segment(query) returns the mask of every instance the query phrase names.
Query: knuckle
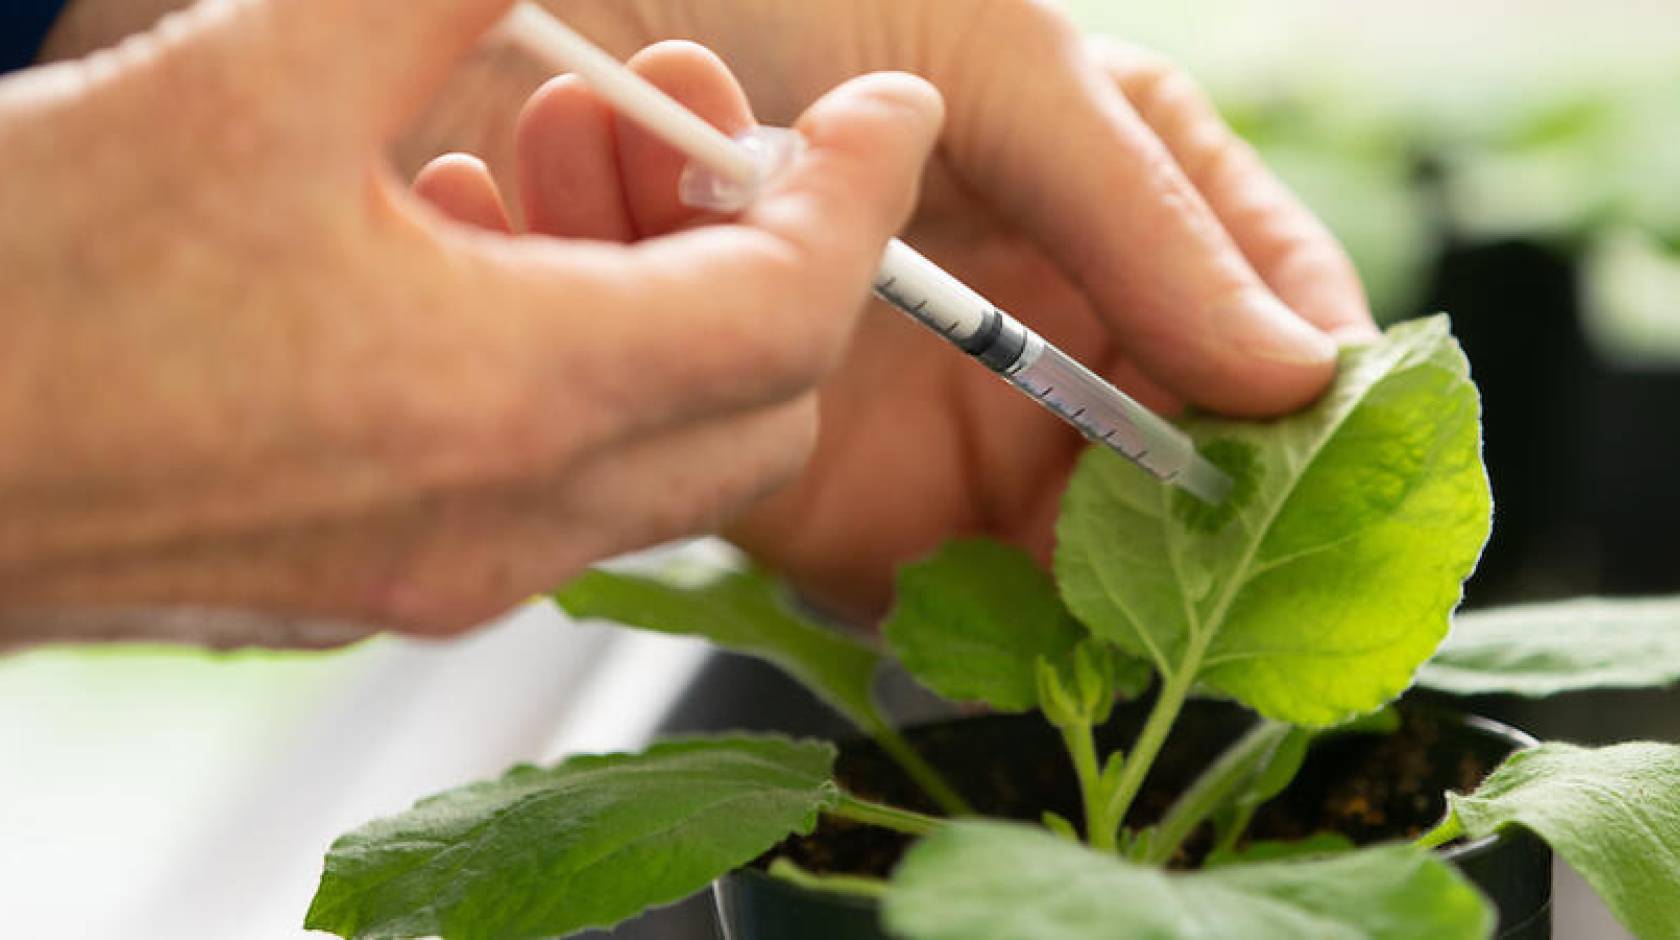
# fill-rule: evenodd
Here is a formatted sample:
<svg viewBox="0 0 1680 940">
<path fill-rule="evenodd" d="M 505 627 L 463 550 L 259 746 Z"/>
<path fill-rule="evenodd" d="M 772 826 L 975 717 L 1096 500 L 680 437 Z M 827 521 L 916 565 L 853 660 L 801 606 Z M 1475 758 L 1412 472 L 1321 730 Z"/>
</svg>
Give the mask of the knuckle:
<svg viewBox="0 0 1680 940">
<path fill-rule="evenodd" d="M 1202 122 L 1200 127 L 1185 135 L 1188 139 L 1182 140 L 1180 162 L 1186 174 L 1199 190 L 1206 192 L 1235 190 L 1254 177 L 1261 163 L 1252 146 L 1225 128 L 1223 123 L 1216 120 Z"/>
<path fill-rule="evenodd" d="M 1220 123 L 1206 94 L 1192 77 L 1175 63 L 1159 54 L 1148 53 L 1141 56 L 1123 82 L 1123 90 L 1138 112 L 1150 126 L 1195 130 L 1210 122 Z"/>
<path fill-rule="evenodd" d="M 1298 225 L 1289 227 L 1272 238 L 1263 240 L 1252 253 L 1255 265 L 1261 270 L 1269 272 L 1269 277 L 1282 285 L 1295 286 L 1337 284 L 1359 285 L 1359 276 L 1350 258 L 1328 232 L 1315 226 Z"/>
</svg>

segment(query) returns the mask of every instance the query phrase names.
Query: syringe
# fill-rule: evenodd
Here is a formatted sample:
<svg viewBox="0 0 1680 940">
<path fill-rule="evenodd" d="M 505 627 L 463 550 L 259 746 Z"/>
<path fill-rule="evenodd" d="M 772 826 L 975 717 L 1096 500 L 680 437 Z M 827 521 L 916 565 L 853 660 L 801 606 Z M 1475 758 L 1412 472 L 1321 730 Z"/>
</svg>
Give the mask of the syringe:
<svg viewBox="0 0 1680 940">
<path fill-rule="evenodd" d="M 1070 357 L 903 242 L 893 238 L 886 250 L 873 287 L 879 297 L 940 335 L 1098 443 L 1104 444 L 1166 483 L 1180 487 L 1209 504 L 1219 504 L 1230 491 L 1231 479 L 1197 452 L 1186 434 Z M 799 135 L 783 129 L 761 128 L 741 139 L 731 139 L 533 3 L 520 2 L 497 27 L 506 38 L 553 67 L 576 74 L 619 111 L 693 160 L 682 182 L 682 199 L 694 206 L 727 212 L 744 208 L 780 169 L 798 157 Z"/>
</svg>

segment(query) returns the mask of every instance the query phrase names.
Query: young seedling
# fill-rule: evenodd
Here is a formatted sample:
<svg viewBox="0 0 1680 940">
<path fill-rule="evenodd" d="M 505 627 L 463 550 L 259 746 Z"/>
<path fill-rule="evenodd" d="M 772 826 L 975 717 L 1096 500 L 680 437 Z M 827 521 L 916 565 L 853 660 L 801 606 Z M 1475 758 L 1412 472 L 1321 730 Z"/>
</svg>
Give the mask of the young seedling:
<svg viewBox="0 0 1680 940">
<path fill-rule="evenodd" d="M 890 879 L 810 873 L 782 860 L 769 871 L 810 889 L 862 895 L 879 904 L 885 930 L 908 940 L 1077 940 L 1118 937 L 1485 938 L 1495 926 L 1491 906 L 1433 847 L 1518 826 L 1534 831 L 1593 883 L 1620 919 L 1641 938 L 1680 937 L 1680 748 L 1648 742 L 1589 749 L 1551 743 L 1514 755 L 1469 794 L 1449 794 L 1443 822 L 1415 842 L 1355 847 L 1337 835 L 1239 852 L 1255 810 L 1288 788 L 1315 740 L 1330 733 L 1386 734 L 1396 722 L 1387 705 L 1416 681 L 1448 692 L 1548 694 L 1595 685 L 1664 685 L 1680 676 L 1680 602 L 1586 602 L 1462 616 L 1446 644 L 1450 618 L 1489 531 L 1490 500 L 1481 458 L 1478 397 L 1444 317 L 1397 326 L 1380 342 L 1346 352 L 1335 387 L 1309 412 L 1265 425 L 1196 419 L 1186 429 L 1238 482 L 1229 502 L 1213 509 L 1166 490 L 1132 466 L 1097 450 L 1083 458 L 1064 499 L 1052 578 L 1018 550 L 986 541 L 956 542 L 901 572 L 895 607 L 881 627 L 887 650 L 920 682 L 945 698 L 1007 712 L 1040 711 L 1064 741 L 1080 792 L 1080 820 L 1044 813 L 1042 826 L 976 818 L 961 795 L 965 781 L 943 779 L 882 716 L 871 691 L 883 649 L 808 620 L 765 573 L 750 570 L 654 577 L 592 572 L 555 595 L 571 614 L 699 637 L 778 663 L 880 744 L 948 815 L 938 818 L 857 798 L 834 780 L 832 744 L 755 735 L 660 742 L 642 753 L 580 757 L 447 792 L 341 838 L 333 846 L 306 925 L 351 937 L 525 938 L 606 926 L 692 893 L 829 815 L 916 838 Z M 1258 713 L 1253 726 L 1210 763 L 1152 826 L 1134 823 L 1133 807 L 1188 699 L 1203 692 L 1234 700 Z M 1116 702 L 1154 686 L 1146 722 L 1125 751 L 1102 752 L 1095 732 Z M 1188 839 L 1205 830 L 1212 842 L 1201 871 L 1166 869 Z"/>
</svg>

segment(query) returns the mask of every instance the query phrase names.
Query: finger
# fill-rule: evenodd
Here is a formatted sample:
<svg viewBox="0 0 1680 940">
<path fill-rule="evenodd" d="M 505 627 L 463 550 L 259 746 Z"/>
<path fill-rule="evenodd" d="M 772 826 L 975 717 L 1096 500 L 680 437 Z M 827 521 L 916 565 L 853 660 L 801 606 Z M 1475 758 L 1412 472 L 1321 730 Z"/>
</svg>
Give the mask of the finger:
<svg viewBox="0 0 1680 940">
<path fill-rule="evenodd" d="M 503 200 L 489 169 L 483 161 L 470 155 L 456 153 L 441 156 L 428 163 L 417 175 L 412 188 L 415 195 L 430 204 L 455 221 L 478 228 L 499 233 L 511 233 L 511 226 Z"/>
<path fill-rule="evenodd" d="M 691 535 L 718 531 L 747 508 L 787 485 L 805 468 L 817 444 L 818 404 L 814 391 L 780 403 L 644 437 L 601 455 L 567 479 L 566 484 L 576 494 L 572 501 L 587 511 L 590 530 L 602 532 L 608 540 L 596 549 L 603 555 L 613 555 Z"/>
<path fill-rule="evenodd" d="M 474 246 L 497 266 L 489 274 L 504 289 L 495 300 L 514 311 L 524 347 L 540 351 L 554 376 L 543 380 L 595 396 L 582 406 L 608 438 L 763 405 L 804 394 L 825 377 L 842 356 L 888 239 L 903 223 L 914 205 L 920 172 L 937 134 L 943 107 L 930 85 L 909 75 L 874 75 L 850 81 L 815 103 L 799 123 L 809 149 L 739 220 L 643 241 L 628 249 L 591 243 L 536 240 L 511 240 Z"/>
<path fill-rule="evenodd" d="M 1233 133 L 1195 82 L 1163 56 L 1109 38 L 1093 40 L 1093 50 L 1142 119 L 1153 129 L 1264 280 L 1290 308 L 1321 329 L 1341 339 L 1362 340 L 1378 335 L 1363 288 L 1348 255 L 1327 228 L 1268 170 L 1253 149 Z"/>
<path fill-rule="evenodd" d="M 484 622 L 519 601 L 552 588 L 599 559 L 693 535 L 715 531 L 741 511 L 792 479 L 804 466 L 815 443 L 816 399 L 807 395 L 792 402 L 644 438 L 600 451 L 562 477 L 491 499 L 463 495 L 415 516 L 404 533 L 381 532 L 384 541 L 407 546 L 405 553 L 360 589 L 361 617 L 426 633 L 447 633 Z"/>
<path fill-rule="evenodd" d="M 1125 353 L 1165 386 L 1196 403 L 1234 414 L 1269 414 L 1298 407 L 1317 395 L 1331 379 L 1336 351 L 1333 341 L 1289 310 L 1264 283 L 1162 143 L 1088 57 L 1078 31 L 1043 4 L 1023 5 L 1001 32 L 1010 35 L 1009 46 L 995 50 L 1001 75 L 1009 61 L 1060 62 L 1069 64 L 979 98 L 985 102 L 954 112 L 946 149 L 979 190 L 990 193 L 1009 218 L 1036 239 L 1089 296 Z"/>
<path fill-rule="evenodd" d="M 752 114 L 745 93 L 720 58 L 701 45 L 682 41 L 667 41 L 645 48 L 630 60 L 628 67 L 731 137 L 754 126 Z M 642 235 L 661 234 L 717 216 L 684 205 L 678 197 L 678 182 L 688 157 L 621 116 L 616 119 L 619 165 L 624 182 L 626 199 L 636 230 Z"/>
<path fill-rule="evenodd" d="M 158 585 L 190 585 L 193 599 L 204 605 L 375 624 L 437 636 L 474 627 L 571 577 L 600 558 L 712 529 L 790 478 L 804 465 L 815 433 L 815 402 L 811 397 L 600 452 L 565 475 L 538 480 L 521 487 L 472 488 L 440 493 L 407 509 L 255 533 L 206 545 L 190 540 L 158 552 L 128 573 L 120 562 L 102 576 L 112 595 L 125 601 L 177 602 L 180 589 L 159 595 Z M 48 580 L 32 593 L 43 602 L 88 603 L 72 579 L 62 588 Z"/>
<path fill-rule="evenodd" d="M 943 105 L 931 86 L 913 76 L 883 73 L 851 80 L 817 101 L 796 123 L 810 150 L 739 217 L 740 225 L 707 227 L 643 243 L 644 260 L 651 274 L 667 276 L 682 305 L 660 317 L 680 325 L 697 309 L 705 311 L 701 319 L 739 339 L 736 352 L 712 358 L 690 351 L 667 372 L 675 383 L 711 392 L 698 405 L 731 409 L 801 393 L 823 379 L 844 354 L 889 237 L 901 228 L 915 205 L 921 171 L 942 122 Z M 726 235 L 739 243 L 720 251 Z M 729 284 L 729 294 L 707 289 Z"/>
<path fill-rule="evenodd" d="M 537 234 L 626 242 L 635 237 L 619 174 L 612 110 L 576 76 L 567 75 L 550 80 L 530 98 L 517 120 L 515 149 L 522 204 L 530 230 Z"/>
</svg>

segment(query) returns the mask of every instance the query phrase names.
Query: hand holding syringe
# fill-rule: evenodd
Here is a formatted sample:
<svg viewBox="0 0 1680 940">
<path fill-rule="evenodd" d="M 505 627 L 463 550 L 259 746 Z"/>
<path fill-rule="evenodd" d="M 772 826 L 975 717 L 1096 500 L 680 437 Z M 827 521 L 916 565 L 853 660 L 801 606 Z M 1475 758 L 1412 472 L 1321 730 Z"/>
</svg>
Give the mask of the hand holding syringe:
<svg viewBox="0 0 1680 940">
<path fill-rule="evenodd" d="M 937 332 L 1084 433 L 1137 463 L 1164 481 L 1182 487 L 1205 501 L 1219 502 L 1229 489 L 1229 478 L 1196 452 L 1187 436 L 1035 334 L 896 239 L 889 246 L 874 286 L 880 297 Z M 797 157 L 797 136 L 764 131 L 748 141 L 733 141 L 537 7 L 522 2 L 499 27 L 507 37 L 558 68 L 575 72 L 620 112 L 695 160 L 681 187 L 686 202 L 715 211 L 736 211 L 748 204 L 782 165 Z"/>
<path fill-rule="evenodd" d="M 1124 42 L 1088 45 L 1052 3 L 961 4 L 941 0 L 565 4 L 623 51 L 643 47 L 633 68 L 730 134 L 753 125 L 746 89 L 777 123 L 797 118 L 811 153 L 728 225 L 677 204 L 682 159 L 569 75 L 531 96 L 512 137 L 527 239 L 516 236 L 486 165 L 454 153 L 419 174 L 415 189 L 443 214 L 426 212 L 393 186 L 389 154 L 502 148 L 510 111 L 531 89 L 528 63 L 497 54 L 458 70 L 470 44 L 510 10 L 510 0 L 256 0 L 200 5 L 108 55 L 9 75 L 0 110 L 8 211 L 0 213 L 0 242 L 15 246 L 0 298 L 10 328 L 0 361 L 17 394 L 0 413 L 0 566 L 10 608 L 171 603 L 251 608 L 445 632 L 470 625 L 610 554 L 724 525 L 724 533 L 830 606 L 868 617 L 886 600 L 893 566 L 957 534 L 991 534 L 1044 557 L 1078 442 L 962 358 L 931 350 L 908 322 L 861 315 L 857 300 L 925 182 L 912 240 L 998 300 L 1025 310 L 1065 349 L 1163 409 L 1183 401 L 1234 414 L 1274 416 L 1310 401 L 1334 373 L 1334 337 L 1372 328 L 1344 253 L 1232 135 L 1183 73 Z M 746 86 L 695 49 L 657 41 L 680 34 L 728 51 Z M 105 48 L 124 34 L 76 31 L 83 49 Z M 737 149 L 724 138 L 713 166 Z"/>
</svg>

